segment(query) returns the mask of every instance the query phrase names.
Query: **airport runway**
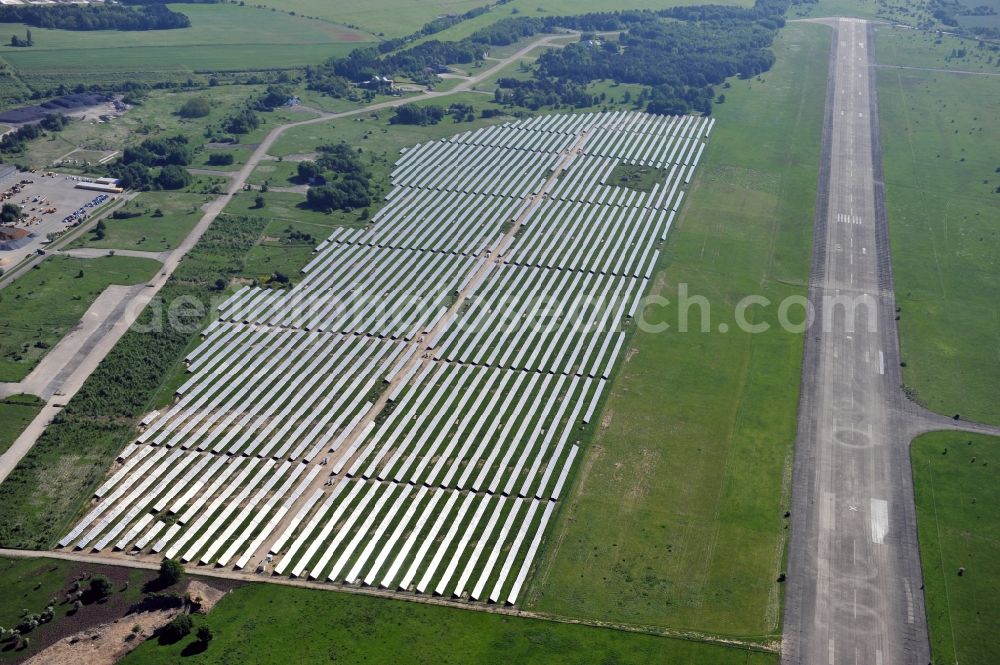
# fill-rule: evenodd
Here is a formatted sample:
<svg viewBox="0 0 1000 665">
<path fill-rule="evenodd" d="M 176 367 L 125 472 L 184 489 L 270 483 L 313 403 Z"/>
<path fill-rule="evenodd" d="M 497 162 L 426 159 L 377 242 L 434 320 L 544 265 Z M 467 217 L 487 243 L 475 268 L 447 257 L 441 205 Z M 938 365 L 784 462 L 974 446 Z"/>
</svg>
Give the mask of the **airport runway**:
<svg viewBox="0 0 1000 665">
<path fill-rule="evenodd" d="M 870 80 L 872 55 L 869 23 L 854 19 L 826 20 L 834 29 L 810 294 L 818 315 L 806 341 L 793 488 L 792 528 L 784 626 L 783 662 L 807 665 L 926 665 L 930 660 L 916 532 L 908 445 L 916 430 L 933 428 L 934 419 L 907 401 L 901 390 L 890 259 L 884 207 L 874 80 Z M 852 324 L 846 312 L 851 309 L 857 314 Z"/>
</svg>

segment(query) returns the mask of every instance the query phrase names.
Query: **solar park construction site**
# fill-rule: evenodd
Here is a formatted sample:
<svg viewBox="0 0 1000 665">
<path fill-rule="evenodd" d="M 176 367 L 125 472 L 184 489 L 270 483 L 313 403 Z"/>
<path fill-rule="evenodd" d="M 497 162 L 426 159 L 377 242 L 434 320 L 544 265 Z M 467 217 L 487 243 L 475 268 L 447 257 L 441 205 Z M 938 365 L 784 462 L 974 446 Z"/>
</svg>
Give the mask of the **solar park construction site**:
<svg viewBox="0 0 1000 665">
<path fill-rule="evenodd" d="M 340 229 L 321 244 L 293 288 L 281 290 L 245 286 L 219 306 L 219 318 L 203 332 L 203 340 L 187 357 L 189 376 L 169 408 L 146 415 L 139 437 L 125 447 L 85 515 L 59 542 L 60 548 L 159 561 L 164 555 L 197 565 L 366 586 L 494 603 L 516 604 L 579 454 L 573 433 L 592 419 L 623 349 L 659 254 L 715 121 L 705 117 L 607 113 L 547 115 L 467 132 L 405 150 L 396 163 L 386 204 L 364 230 Z M 611 173 L 622 164 L 661 170 L 667 177 L 647 192 L 611 184 Z"/>
</svg>

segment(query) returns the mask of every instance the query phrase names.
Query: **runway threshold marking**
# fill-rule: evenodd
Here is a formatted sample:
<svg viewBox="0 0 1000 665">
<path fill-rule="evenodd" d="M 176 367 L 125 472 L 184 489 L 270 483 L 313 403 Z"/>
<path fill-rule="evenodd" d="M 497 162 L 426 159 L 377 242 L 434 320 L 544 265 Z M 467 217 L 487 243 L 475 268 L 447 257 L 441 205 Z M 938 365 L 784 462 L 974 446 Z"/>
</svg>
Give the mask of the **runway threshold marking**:
<svg viewBox="0 0 1000 665">
<path fill-rule="evenodd" d="M 879 374 L 883 376 L 885 372 L 884 359 L 884 355 L 882 351 L 879 351 Z"/>
<path fill-rule="evenodd" d="M 871 526 L 871 537 L 874 544 L 883 544 L 884 539 L 888 531 L 888 503 L 884 500 L 872 498 L 871 501 L 870 522 Z"/>
</svg>

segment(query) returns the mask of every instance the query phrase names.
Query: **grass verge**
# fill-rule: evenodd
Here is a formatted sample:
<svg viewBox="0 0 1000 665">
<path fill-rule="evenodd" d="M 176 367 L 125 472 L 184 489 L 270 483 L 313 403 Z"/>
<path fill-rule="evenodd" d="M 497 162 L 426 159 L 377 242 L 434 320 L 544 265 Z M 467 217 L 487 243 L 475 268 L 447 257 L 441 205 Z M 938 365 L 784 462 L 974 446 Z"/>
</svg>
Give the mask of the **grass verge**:
<svg viewBox="0 0 1000 665">
<path fill-rule="evenodd" d="M 0 454 L 4 453 L 37 415 L 43 406 L 43 402 L 38 398 L 32 395 L 13 395 L 0 401 Z"/>
</svg>

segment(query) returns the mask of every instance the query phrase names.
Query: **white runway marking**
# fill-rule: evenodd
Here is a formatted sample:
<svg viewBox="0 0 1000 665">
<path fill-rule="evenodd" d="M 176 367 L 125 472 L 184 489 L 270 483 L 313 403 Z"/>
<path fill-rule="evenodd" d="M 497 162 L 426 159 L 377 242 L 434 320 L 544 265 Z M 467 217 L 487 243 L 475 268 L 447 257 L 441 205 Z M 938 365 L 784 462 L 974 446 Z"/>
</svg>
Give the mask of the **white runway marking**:
<svg viewBox="0 0 1000 665">
<path fill-rule="evenodd" d="M 830 665 L 835 665 L 835 655 L 834 640 L 830 638 L 829 643 L 829 661 Z"/>
<path fill-rule="evenodd" d="M 879 351 L 879 373 L 880 375 L 884 375 L 884 355 L 882 351 Z"/>
<path fill-rule="evenodd" d="M 874 544 L 882 544 L 885 536 L 888 530 L 888 505 L 885 500 L 877 499 L 871 499 L 871 510 L 870 514 L 871 530 L 871 537 Z"/>
</svg>

